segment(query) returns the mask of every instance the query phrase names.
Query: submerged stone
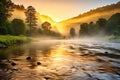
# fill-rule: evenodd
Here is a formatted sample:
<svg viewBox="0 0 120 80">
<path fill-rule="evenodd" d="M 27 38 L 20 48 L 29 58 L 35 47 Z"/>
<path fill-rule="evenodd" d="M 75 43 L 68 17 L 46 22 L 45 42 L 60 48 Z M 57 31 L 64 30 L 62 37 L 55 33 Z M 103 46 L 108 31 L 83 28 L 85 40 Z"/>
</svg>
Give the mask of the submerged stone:
<svg viewBox="0 0 120 80">
<path fill-rule="evenodd" d="M 41 65 L 41 62 L 37 62 L 37 65 Z"/>
<path fill-rule="evenodd" d="M 31 60 L 31 57 L 27 57 L 26 60 Z"/>
<path fill-rule="evenodd" d="M 16 63 L 12 62 L 11 65 L 13 66 L 18 65 Z"/>
</svg>

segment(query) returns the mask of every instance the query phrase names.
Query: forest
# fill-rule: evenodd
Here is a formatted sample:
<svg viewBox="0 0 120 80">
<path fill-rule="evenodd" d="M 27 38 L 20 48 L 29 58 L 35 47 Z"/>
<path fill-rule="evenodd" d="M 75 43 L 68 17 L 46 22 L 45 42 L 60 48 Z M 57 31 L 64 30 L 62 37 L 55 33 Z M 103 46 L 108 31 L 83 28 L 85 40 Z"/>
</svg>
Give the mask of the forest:
<svg viewBox="0 0 120 80">
<path fill-rule="evenodd" d="M 1 0 L 0 5 L 1 3 L 0 8 L 0 17 L 1 15 L 0 20 L 0 24 L 1 22 L 0 27 L 0 34 L 3 35 L 17 35 L 15 36 L 22 35 L 31 35 L 29 34 L 34 35 L 41 34 L 45 35 L 43 34 L 54 36 L 60 36 L 60 34 L 56 32 L 52 31 L 51 30 L 51 24 L 49 22 L 45 22 L 43 23 L 41 28 L 36 28 L 37 24 L 37 22 L 36 11 L 34 7 L 30 6 L 27 7 L 29 8 L 27 8 L 25 13 L 26 17 L 26 21 L 24 23 L 24 20 L 20 19 L 16 19 L 16 18 L 11 21 L 8 19 L 12 16 L 12 12 L 13 12 L 15 8 L 24 10 L 25 9 L 23 5 L 16 5 L 10 0 L 6 1 L 8 0 Z"/>
<path fill-rule="evenodd" d="M 119 34 L 120 30 L 120 13 L 117 13 L 113 15 L 107 20 L 105 18 L 101 18 L 99 19 L 95 22 L 86 23 L 82 23 L 80 26 L 80 31 L 79 32 L 80 36 L 97 36 L 101 34 L 102 35 L 108 35 L 108 36 L 112 35 L 116 36 L 120 36 L 120 32 Z"/>
</svg>

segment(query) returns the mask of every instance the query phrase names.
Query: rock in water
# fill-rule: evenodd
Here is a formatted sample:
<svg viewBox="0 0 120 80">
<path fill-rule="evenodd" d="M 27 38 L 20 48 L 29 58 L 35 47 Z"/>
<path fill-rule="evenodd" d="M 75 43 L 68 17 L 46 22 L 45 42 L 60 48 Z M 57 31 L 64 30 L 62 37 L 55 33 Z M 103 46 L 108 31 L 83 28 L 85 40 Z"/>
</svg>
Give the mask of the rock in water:
<svg viewBox="0 0 120 80">
<path fill-rule="evenodd" d="M 31 57 L 27 57 L 26 60 L 31 60 Z"/>
<path fill-rule="evenodd" d="M 12 61 L 11 65 L 14 66 L 17 64 L 13 62 Z"/>
<path fill-rule="evenodd" d="M 108 54 L 107 50 L 105 53 L 106 54 Z"/>
<path fill-rule="evenodd" d="M 37 62 L 37 65 L 41 65 L 41 62 Z"/>
<path fill-rule="evenodd" d="M 48 77 L 43 77 L 47 80 L 51 78 Z"/>
</svg>

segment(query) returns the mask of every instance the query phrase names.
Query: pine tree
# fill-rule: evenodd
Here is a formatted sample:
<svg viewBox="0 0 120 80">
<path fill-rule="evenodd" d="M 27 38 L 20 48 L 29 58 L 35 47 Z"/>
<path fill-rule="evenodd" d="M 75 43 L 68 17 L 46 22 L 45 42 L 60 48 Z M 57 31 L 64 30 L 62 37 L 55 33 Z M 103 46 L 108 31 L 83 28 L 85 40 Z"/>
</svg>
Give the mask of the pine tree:
<svg viewBox="0 0 120 80">
<path fill-rule="evenodd" d="M 37 27 L 37 23 L 36 12 L 35 8 L 31 6 L 28 6 L 26 12 L 25 11 L 26 19 L 26 23 L 28 24 L 29 28 L 30 36 L 32 32 L 32 30 L 33 30 L 36 25 Z"/>
</svg>

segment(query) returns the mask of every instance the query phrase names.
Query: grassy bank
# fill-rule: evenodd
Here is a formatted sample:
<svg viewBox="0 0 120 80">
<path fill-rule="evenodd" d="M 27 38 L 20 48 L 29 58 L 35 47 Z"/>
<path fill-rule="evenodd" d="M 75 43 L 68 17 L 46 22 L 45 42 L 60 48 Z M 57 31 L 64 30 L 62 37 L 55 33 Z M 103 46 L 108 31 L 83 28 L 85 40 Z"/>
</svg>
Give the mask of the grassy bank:
<svg viewBox="0 0 120 80">
<path fill-rule="evenodd" d="M 0 48 L 3 48 L 15 45 L 29 42 L 30 40 L 30 38 L 23 36 L 15 36 L 5 35 L 7 36 L 0 35 Z"/>
</svg>

